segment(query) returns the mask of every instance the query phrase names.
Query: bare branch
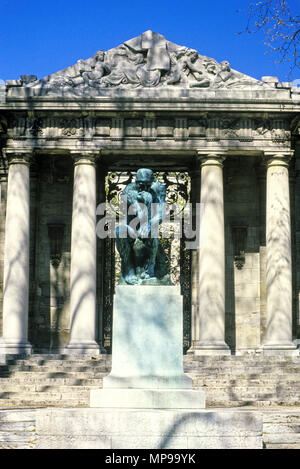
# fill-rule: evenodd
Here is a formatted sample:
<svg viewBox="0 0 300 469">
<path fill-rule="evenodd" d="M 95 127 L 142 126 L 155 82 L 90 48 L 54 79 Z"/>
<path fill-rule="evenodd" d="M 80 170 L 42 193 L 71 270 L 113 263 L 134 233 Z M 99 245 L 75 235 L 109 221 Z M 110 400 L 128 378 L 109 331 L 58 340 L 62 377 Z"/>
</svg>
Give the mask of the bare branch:
<svg viewBox="0 0 300 469">
<path fill-rule="evenodd" d="M 290 74 L 294 68 L 300 67 L 299 47 L 300 39 L 300 16 L 292 14 L 288 4 L 288 0 L 265 0 L 263 1 L 253 2 L 249 3 L 247 11 L 248 18 L 245 30 L 238 34 L 246 32 L 250 34 L 262 31 L 265 35 L 265 44 L 269 49 L 269 51 L 275 53 L 278 57 L 277 63 L 290 62 Z"/>
</svg>

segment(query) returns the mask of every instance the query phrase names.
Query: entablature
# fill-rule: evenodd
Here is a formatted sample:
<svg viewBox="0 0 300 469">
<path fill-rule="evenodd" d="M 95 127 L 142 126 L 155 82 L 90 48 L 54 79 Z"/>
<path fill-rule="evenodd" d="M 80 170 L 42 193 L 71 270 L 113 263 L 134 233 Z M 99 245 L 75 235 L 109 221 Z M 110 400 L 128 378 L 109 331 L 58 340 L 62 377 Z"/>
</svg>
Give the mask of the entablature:
<svg viewBox="0 0 300 469">
<path fill-rule="evenodd" d="M 289 146 L 291 141 L 291 123 L 295 121 L 293 114 L 267 113 L 256 113 L 210 112 L 202 111 L 186 113 L 142 112 L 133 111 L 129 112 L 61 112 L 11 112 L 3 119 L 2 134 L 6 134 L 8 146 L 21 141 L 26 145 L 37 147 L 56 147 L 60 145 L 70 148 L 80 146 L 82 142 L 91 142 L 98 148 L 117 148 L 121 146 L 155 149 L 159 148 L 164 149 L 166 145 L 174 146 L 183 145 L 185 149 L 193 149 L 203 145 L 208 147 L 211 142 L 219 142 L 220 146 L 249 147 L 264 145 L 272 146 L 277 145 Z"/>
</svg>

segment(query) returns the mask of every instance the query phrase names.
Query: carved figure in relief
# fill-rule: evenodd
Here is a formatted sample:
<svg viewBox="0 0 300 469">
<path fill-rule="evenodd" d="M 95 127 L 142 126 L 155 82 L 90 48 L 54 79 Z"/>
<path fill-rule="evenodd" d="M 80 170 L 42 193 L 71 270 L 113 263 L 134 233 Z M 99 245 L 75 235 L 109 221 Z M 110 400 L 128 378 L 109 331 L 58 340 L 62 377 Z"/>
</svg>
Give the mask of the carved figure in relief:
<svg viewBox="0 0 300 469">
<path fill-rule="evenodd" d="M 111 63 L 111 73 L 100 81 L 102 86 L 114 86 L 132 84 L 137 86 L 154 87 L 160 83 L 163 72 L 169 70 L 170 66 L 170 61 L 165 38 L 155 33 L 147 32 L 138 38 L 127 42 L 115 50 Z"/>
<path fill-rule="evenodd" d="M 242 88 L 248 86 L 260 86 L 258 87 L 264 86 L 263 82 L 257 80 L 232 70 L 228 61 L 224 60 L 219 65 L 219 69 L 216 74 L 215 78 L 212 83 L 212 88 Z"/>
<path fill-rule="evenodd" d="M 231 70 L 230 65 L 228 61 L 222 61 L 220 65 L 220 69 L 216 76 L 214 80 L 214 86 L 218 87 L 224 85 L 224 83 L 231 79 L 234 75 L 232 71 Z"/>
<path fill-rule="evenodd" d="M 90 65 L 90 70 L 86 71 L 84 67 L 81 72 L 83 80 L 87 85 L 91 86 L 95 86 L 99 85 L 100 81 L 103 77 L 111 72 L 111 69 L 108 63 L 104 61 L 105 57 L 105 52 L 100 49 L 94 56 L 92 61 Z"/>
<path fill-rule="evenodd" d="M 134 54 L 125 47 L 118 50 L 115 54 L 110 64 L 111 68 L 111 73 L 100 80 L 100 86 L 114 86 L 130 84 L 141 85 L 143 80 L 142 79 L 143 75 L 142 71 L 144 67 L 144 57 L 142 53 L 138 53 Z"/>
<path fill-rule="evenodd" d="M 167 273 L 165 264 L 163 266 L 163 253 L 160 247 L 158 237 L 158 227 L 164 218 L 165 208 L 165 199 L 166 193 L 165 186 L 156 180 L 156 179 L 151 169 L 143 168 L 137 171 L 135 182 L 128 184 L 121 195 L 122 200 L 125 205 L 128 212 L 127 216 L 123 223 L 119 225 L 116 231 L 116 245 L 121 257 L 121 269 L 123 280 L 128 284 L 137 284 L 141 281 L 156 278 L 161 278 Z"/>
<path fill-rule="evenodd" d="M 203 76 L 203 71 L 198 59 L 199 59 L 198 52 L 192 49 L 182 48 L 177 55 L 175 52 L 171 56 L 171 67 L 169 75 L 167 78 L 167 84 L 175 84 L 181 81 L 184 82 L 189 82 L 189 87 L 208 87 L 210 84 L 210 80 L 205 76 Z"/>
</svg>

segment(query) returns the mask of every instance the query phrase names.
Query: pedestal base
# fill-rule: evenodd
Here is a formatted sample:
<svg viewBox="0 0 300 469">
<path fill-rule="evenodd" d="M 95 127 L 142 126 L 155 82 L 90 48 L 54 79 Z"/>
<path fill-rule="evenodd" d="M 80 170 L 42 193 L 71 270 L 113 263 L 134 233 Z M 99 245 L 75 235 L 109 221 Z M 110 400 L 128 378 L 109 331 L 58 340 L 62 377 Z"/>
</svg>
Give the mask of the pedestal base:
<svg viewBox="0 0 300 469">
<path fill-rule="evenodd" d="M 92 390 L 90 394 L 90 407 L 105 408 L 121 408 L 144 409 L 201 409 L 205 408 L 205 392 L 200 390 L 158 389 L 101 389 L 97 390 Z"/>
<path fill-rule="evenodd" d="M 165 449 L 262 449 L 262 414 L 258 412 L 236 411 L 230 409 L 218 410 L 149 410 L 135 409 L 56 408 L 36 409 L 36 449 Z M 159 463 L 159 457 L 155 461 Z"/>
<path fill-rule="evenodd" d="M 192 379 L 182 373 L 175 376 L 168 375 L 166 369 L 166 376 L 151 375 L 147 376 L 120 376 L 119 374 L 115 375 L 111 373 L 107 376 L 103 378 L 103 388 L 116 389 L 192 389 Z"/>
<path fill-rule="evenodd" d="M 111 373 L 103 379 L 103 388 L 156 389 L 192 389 L 192 379 L 185 375 L 183 369 L 183 338 L 182 297 L 180 293 L 180 287 L 175 286 L 125 285 L 118 285 L 114 299 L 112 350 L 112 366 Z"/>
</svg>

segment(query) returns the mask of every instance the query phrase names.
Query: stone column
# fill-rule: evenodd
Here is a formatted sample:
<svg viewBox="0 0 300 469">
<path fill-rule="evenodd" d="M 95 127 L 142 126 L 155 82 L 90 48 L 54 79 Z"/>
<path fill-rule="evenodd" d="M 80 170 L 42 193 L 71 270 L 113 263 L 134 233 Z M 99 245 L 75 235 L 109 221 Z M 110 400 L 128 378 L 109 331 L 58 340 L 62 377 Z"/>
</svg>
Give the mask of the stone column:
<svg viewBox="0 0 300 469">
<path fill-rule="evenodd" d="M 100 348 L 101 353 L 106 353 L 106 350 L 104 346 L 104 331 L 103 327 L 104 323 L 104 276 L 105 254 L 105 239 L 102 239 L 97 236 L 97 300 L 98 322 L 98 340 Z M 107 173 L 107 167 L 102 163 L 98 164 L 97 173 L 97 189 L 98 197 L 97 204 L 105 204 L 106 200 L 105 184 L 105 180 Z"/>
<path fill-rule="evenodd" d="M 28 340 L 28 313 L 29 291 L 29 253 L 30 231 L 30 182 L 29 169 L 31 154 L 27 152 L 7 151 L 6 154 L 9 160 L 5 233 L 4 262 L 4 283 L 3 306 L 3 336 L 0 345 L 0 353 L 9 354 L 31 354 L 32 348 Z"/>
<path fill-rule="evenodd" d="M 199 306 L 199 249 L 193 249 L 191 253 L 191 347 L 187 352 L 189 353 L 193 352 L 193 344 L 199 340 L 199 320 L 198 316 Z M 193 217 L 192 215 L 193 223 L 193 228 L 196 228 L 197 217 L 197 213 L 196 213 L 199 208 L 200 198 L 201 176 L 201 170 L 199 161 L 197 161 L 195 167 L 190 175 L 191 179 L 191 196 L 190 201 L 192 205 Z"/>
<path fill-rule="evenodd" d="M 71 245 L 70 299 L 70 341 L 67 347 L 67 353 L 99 353 L 99 346 L 96 340 L 97 329 L 96 312 L 96 155 L 91 153 L 78 152 L 74 155 L 74 178 L 72 224 Z"/>
<path fill-rule="evenodd" d="M 197 355 L 226 354 L 230 354 L 230 350 L 228 346 L 225 342 L 225 252 L 224 219 L 223 180 L 223 157 L 217 154 L 201 155 L 201 193 L 202 215 L 200 229 L 199 281 L 199 311 L 198 315 L 199 325 L 198 333 L 200 338 L 193 343 L 192 349 L 189 350 Z"/>
<path fill-rule="evenodd" d="M 267 159 L 267 189 L 266 212 L 266 281 L 267 303 L 267 321 L 265 342 L 263 346 L 264 353 L 293 353 L 296 348 L 292 341 L 292 273 L 291 250 L 290 206 L 289 187 L 289 178 L 288 165 L 290 156 L 279 154 L 277 155 L 266 155 Z"/>
</svg>

